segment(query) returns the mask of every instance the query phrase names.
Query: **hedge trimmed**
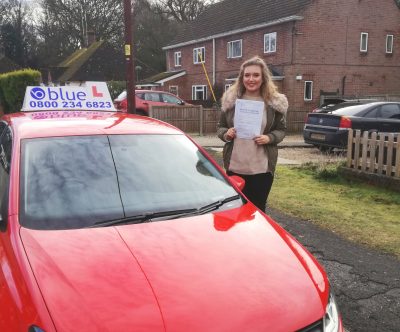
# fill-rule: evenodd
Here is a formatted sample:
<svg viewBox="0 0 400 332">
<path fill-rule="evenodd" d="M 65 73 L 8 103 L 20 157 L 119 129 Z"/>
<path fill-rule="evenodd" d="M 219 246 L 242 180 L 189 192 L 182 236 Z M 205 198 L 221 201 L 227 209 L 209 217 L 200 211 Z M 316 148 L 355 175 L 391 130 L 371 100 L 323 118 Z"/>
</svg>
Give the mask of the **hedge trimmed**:
<svg viewBox="0 0 400 332">
<path fill-rule="evenodd" d="M 20 111 L 22 107 L 23 101 L 25 95 L 25 91 L 27 86 L 38 86 L 41 82 L 41 75 L 39 71 L 30 69 L 24 69 L 2 74 L 0 76 L 0 102 L 3 106 L 4 113 L 12 113 Z"/>
</svg>

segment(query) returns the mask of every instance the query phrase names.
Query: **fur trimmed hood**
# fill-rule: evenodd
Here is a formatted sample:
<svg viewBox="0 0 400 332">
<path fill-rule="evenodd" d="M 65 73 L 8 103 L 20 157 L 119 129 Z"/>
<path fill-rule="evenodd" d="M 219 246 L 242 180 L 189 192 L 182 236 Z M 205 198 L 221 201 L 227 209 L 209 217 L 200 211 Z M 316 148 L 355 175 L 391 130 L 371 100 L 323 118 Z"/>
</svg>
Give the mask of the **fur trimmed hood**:
<svg viewBox="0 0 400 332">
<path fill-rule="evenodd" d="M 285 95 L 280 93 L 276 93 L 268 103 L 269 107 L 270 106 L 278 112 L 284 114 L 288 113 L 287 112 L 288 106 L 288 101 Z M 222 98 L 222 111 L 228 111 L 234 108 L 237 97 L 238 98 L 236 90 L 232 89 L 228 89 L 224 94 Z"/>
</svg>

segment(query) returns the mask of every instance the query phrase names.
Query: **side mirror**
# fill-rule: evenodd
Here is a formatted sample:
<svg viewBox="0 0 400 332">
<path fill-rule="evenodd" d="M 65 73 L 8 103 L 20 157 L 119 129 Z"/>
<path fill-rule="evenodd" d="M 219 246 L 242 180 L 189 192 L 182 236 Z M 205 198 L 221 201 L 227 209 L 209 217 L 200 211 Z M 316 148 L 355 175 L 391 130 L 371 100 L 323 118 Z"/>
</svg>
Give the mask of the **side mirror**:
<svg viewBox="0 0 400 332">
<path fill-rule="evenodd" d="M 245 181 L 242 177 L 235 175 L 231 175 L 233 176 L 229 176 L 230 180 L 242 191 L 245 185 Z"/>
<path fill-rule="evenodd" d="M 177 105 L 183 105 L 186 103 L 183 101 L 179 101 L 178 100 Z"/>
</svg>

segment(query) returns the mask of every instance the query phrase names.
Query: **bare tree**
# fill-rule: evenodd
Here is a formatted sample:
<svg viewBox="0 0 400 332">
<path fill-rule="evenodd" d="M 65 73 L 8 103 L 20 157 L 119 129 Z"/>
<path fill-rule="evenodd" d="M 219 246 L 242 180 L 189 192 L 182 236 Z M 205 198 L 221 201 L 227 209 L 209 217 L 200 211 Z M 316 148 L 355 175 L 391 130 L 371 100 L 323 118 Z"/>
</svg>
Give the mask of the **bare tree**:
<svg viewBox="0 0 400 332">
<path fill-rule="evenodd" d="M 155 3 L 157 3 L 158 10 L 172 17 L 179 22 L 188 22 L 193 20 L 205 10 L 207 6 L 217 1 L 214 0 L 159 0 Z"/>
<path fill-rule="evenodd" d="M 22 66 L 27 66 L 32 64 L 31 60 L 35 57 L 30 48 L 31 44 L 34 43 L 34 28 L 31 23 L 31 14 L 30 9 L 25 0 L 3 0 L 0 5 L 0 11 L 1 15 L 0 22 L 0 43 L 6 56 L 10 58 L 15 62 Z"/>
<path fill-rule="evenodd" d="M 114 0 L 42 0 L 42 8 L 43 16 L 39 23 L 39 34 L 46 46 L 48 52 L 52 52 L 52 58 L 60 58 L 80 47 L 88 47 L 88 34 L 92 30 L 97 39 L 102 39 L 120 45 L 123 39 L 123 2 Z"/>
</svg>

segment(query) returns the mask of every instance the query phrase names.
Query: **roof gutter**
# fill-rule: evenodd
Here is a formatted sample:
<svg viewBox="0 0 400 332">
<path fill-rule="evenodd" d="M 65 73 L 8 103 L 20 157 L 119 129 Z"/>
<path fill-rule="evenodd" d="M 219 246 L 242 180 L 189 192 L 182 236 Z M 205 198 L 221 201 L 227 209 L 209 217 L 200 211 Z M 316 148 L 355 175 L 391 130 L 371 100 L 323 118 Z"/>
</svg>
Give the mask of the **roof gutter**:
<svg viewBox="0 0 400 332">
<path fill-rule="evenodd" d="M 209 36 L 202 38 L 176 44 L 163 47 L 162 50 L 167 50 L 198 43 L 228 36 L 259 29 L 288 22 L 302 20 L 304 16 L 292 15 L 293 16 L 286 17 L 276 20 L 265 23 L 250 26 L 240 29 L 233 30 L 226 32 Z"/>
</svg>

